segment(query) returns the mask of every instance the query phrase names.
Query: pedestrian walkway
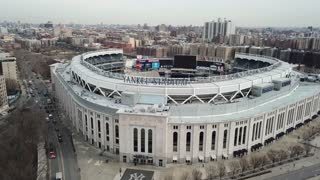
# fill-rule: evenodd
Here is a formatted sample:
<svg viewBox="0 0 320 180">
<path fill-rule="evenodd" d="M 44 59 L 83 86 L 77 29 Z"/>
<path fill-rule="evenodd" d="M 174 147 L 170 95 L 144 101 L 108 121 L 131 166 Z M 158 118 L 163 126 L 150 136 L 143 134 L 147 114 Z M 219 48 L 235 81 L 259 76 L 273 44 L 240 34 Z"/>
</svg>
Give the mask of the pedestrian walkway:
<svg viewBox="0 0 320 180">
<path fill-rule="evenodd" d="M 269 173 L 258 177 L 250 178 L 250 180 L 272 179 L 272 177 L 277 176 L 301 169 L 305 167 L 309 167 L 320 163 L 320 151 L 318 150 L 313 150 L 314 156 L 309 157 L 298 160 L 291 163 L 286 164 L 272 168 L 272 173 Z M 313 145 L 320 144 L 320 138 L 318 135 L 317 137 L 309 143 Z M 320 177 L 316 177 L 316 179 L 320 179 Z"/>
<path fill-rule="evenodd" d="M 182 164 L 167 164 L 167 167 L 159 167 L 148 165 L 139 165 L 135 166 L 129 163 L 122 163 L 118 161 L 119 156 L 108 152 L 101 153 L 102 150 L 93 146 L 84 140 L 82 136 L 74 131 L 73 130 L 74 143 L 76 150 L 79 166 L 81 170 L 81 180 L 122 180 L 120 174 L 120 167 L 123 174 L 127 168 L 143 170 L 149 170 L 154 172 L 153 180 L 161 180 L 167 175 L 173 175 L 173 177 L 179 177 L 186 173 L 191 173 L 193 169 L 198 169 L 205 175 L 205 168 L 217 162 L 203 163 L 205 164 L 199 163 L 190 165 Z M 272 168 L 272 173 L 265 174 L 259 177 L 251 178 L 253 180 L 269 179 L 275 176 L 283 174 L 300 169 L 304 167 L 309 167 L 320 162 L 320 150 L 311 151 L 316 154 L 310 157 L 301 159 L 293 162 Z M 298 143 L 303 129 L 300 129 L 267 146 L 260 150 L 261 153 L 266 153 L 270 149 L 280 149 L 284 148 L 292 143 Z M 310 142 L 313 145 L 320 145 L 320 135 Z M 233 159 L 223 161 L 225 165 L 228 165 Z M 226 168 L 227 172 L 231 171 L 228 166 Z M 109 161 L 105 162 L 107 158 Z M 72 127 L 70 124 L 68 127 Z"/>
</svg>

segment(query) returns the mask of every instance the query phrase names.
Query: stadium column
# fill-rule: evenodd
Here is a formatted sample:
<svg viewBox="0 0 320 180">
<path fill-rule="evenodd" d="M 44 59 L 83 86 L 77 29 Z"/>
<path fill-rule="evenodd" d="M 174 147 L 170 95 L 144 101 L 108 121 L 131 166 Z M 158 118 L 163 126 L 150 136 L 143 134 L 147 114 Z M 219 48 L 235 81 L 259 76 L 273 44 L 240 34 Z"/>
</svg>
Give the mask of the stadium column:
<svg viewBox="0 0 320 180">
<path fill-rule="evenodd" d="M 179 142 L 178 151 L 179 155 L 181 155 L 178 157 L 183 159 L 186 158 L 187 153 L 186 150 L 186 134 L 187 132 L 186 127 L 185 125 L 181 125 L 179 126 L 178 137 L 178 144 Z M 173 133 L 171 133 L 170 136 L 171 140 L 173 136 Z M 169 141 L 169 142 L 173 142 L 171 141 L 173 140 Z"/>
<path fill-rule="evenodd" d="M 223 142 L 224 134 L 224 130 L 227 128 L 224 128 L 224 123 L 219 123 L 217 127 L 218 131 L 217 132 L 217 145 L 216 149 L 217 153 L 215 154 L 217 154 L 217 158 L 221 158 L 224 152 L 226 152 L 226 149 L 223 148 Z"/>
<path fill-rule="evenodd" d="M 276 127 L 278 119 L 279 109 L 277 109 L 274 115 L 273 125 L 272 130 L 272 137 L 274 137 L 275 139 L 276 133 Z"/>
<path fill-rule="evenodd" d="M 228 144 L 228 151 L 229 157 L 233 156 L 234 146 L 234 140 L 235 134 L 236 122 L 232 122 L 229 124 L 230 128 L 229 128 L 230 130 L 228 134 L 229 137 L 227 138 L 229 139 Z M 237 136 L 238 136 L 239 139 L 239 131 Z"/>
<path fill-rule="evenodd" d="M 211 141 L 212 130 L 213 132 L 212 125 L 213 124 L 207 124 L 205 130 L 206 128 L 205 137 L 205 142 L 204 157 L 204 158 L 207 163 L 210 159 L 211 143 L 212 139 Z"/>
<path fill-rule="evenodd" d="M 260 130 L 261 142 L 263 144 L 264 144 L 265 138 L 266 137 L 265 134 L 267 123 L 267 113 L 266 113 L 263 115 L 262 126 Z"/>
<path fill-rule="evenodd" d="M 254 136 L 253 131 L 254 118 L 250 118 L 249 121 L 248 125 L 248 129 L 247 132 L 248 130 L 247 145 L 248 153 L 252 152 L 251 151 L 251 146 L 254 145 L 252 139 L 253 134 Z"/>
<path fill-rule="evenodd" d="M 197 162 L 199 153 L 199 133 L 200 133 L 199 129 L 199 125 L 194 125 L 192 129 L 191 138 L 192 136 L 191 142 L 192 146 L 191 144 L 192 160 L 193 162 Z"/>
</svg>

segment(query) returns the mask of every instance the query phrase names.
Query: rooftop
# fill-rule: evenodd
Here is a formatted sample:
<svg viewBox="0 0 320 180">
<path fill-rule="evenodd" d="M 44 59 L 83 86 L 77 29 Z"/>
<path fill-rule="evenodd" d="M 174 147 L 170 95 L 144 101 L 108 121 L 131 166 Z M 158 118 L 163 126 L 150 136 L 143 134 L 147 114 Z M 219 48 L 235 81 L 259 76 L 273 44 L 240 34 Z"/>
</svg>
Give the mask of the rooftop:
<svg viewBox="0 0 320 180">
<path fill-rule="evenodd" d="M 171 105 L 169 111 L 158 111 L 159 109 L 153 105 L 147 105 L 139 104 L 133 107 L 117 103 L 115 103 L 113 99 L 101 96 L 90 92 L 77 85 L 70 82 L 70 76 L 68 69 L 58 73 L 62 77 L 63 81 L 70 89 L 72 93 L 76 98 L 76 100 L 94 109 L 108 113 L 116 114 L 117 113 L 141 115 L 164 116 L 169 116 L 169 123 L 209 123 L 234 120 L 237 119 L 246 119 L 252 117 L 257 116 L 266 112 L 271 112 L 276 109 L 287 106 L 307 97 L 314 95 L 320 92 L 320 84 L 316 83 L 298 82 L 294 83 L 290 86 L 283 88 L 279 91 L 274 91 L 267 93 L 260 97 L 256 98 L 242 98 L 232 103 L 220 104 L 195 104 Z M 55 65 L 58 69 L 59 67 L 64 69 L 68 65 L 57 64 Z"/>
<path fill-rule="evenodd" d="M 246 119 L 257 116 L 266 112 L 272 112 L 280 107 L 284 107 L 291 104 L 295 103 L 300 100 L 317 94 L 320 92 L 320 83 L 298 83 L 279 92 L 275 91 L 270 92 L 258 98 L 250 99 L 242 99 L 241 102 L 216 105 L 202 104 L 188 104 L 181 106 L 173 106 L 170 108 L 169 115 L 170 116 L 169 121 L 171 123 L 208 123 L 225 121 L 229 121 L 237 119 Z"/>
</svg>

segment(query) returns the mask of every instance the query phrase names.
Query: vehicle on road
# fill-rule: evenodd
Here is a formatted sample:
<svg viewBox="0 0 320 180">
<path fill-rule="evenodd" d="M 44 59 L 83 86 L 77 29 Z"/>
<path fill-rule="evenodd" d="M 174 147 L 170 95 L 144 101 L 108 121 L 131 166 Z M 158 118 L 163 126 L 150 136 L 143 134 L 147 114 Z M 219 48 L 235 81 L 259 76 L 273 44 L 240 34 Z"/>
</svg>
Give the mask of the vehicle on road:
<svg viewBox="0 0 320 180">
<path fill-rule="evenodd" d="M 54 151 L 50 151 L 49 154 L 49 158 L 51 159 L 55 159 L 56 157 L 56 153 Z"/>
<path fill-rule="evenodd" d="M 58 172 L 57 171 L 55 180 L 62 180 L 62 172 Z"/>
<path fill-rule="evenodd" d="M 58 140 L 60 143 L 63 142 L 62 137 L 62 135 L 60 134 L 58 134 Z"/>
<path fill-rule="evenodd" d="M 56 154 L 54 145 L 50 142 L 48 148 L 47 146 L 48 152 L 47 150 L 48 154 L 49 159 L 55 159 L 56 158 Z"/>
<path fill-rule="evenodd" d="M 50 121 L 49 117 L 46 117 L 46 122 L 50 122 Z"/>
<path fill-rule="evenodd" d="M 55 159 L 56 158 L 56 154 L 54 146 L 51 144 L 50 143 L 49 150 L 49 159 Z"/>
<path fill-rule="evenodd" d="M 54 115 L 50 114 L 47 116 L 51 119 L 54 117 L 52 116 Z"/>
</svg>

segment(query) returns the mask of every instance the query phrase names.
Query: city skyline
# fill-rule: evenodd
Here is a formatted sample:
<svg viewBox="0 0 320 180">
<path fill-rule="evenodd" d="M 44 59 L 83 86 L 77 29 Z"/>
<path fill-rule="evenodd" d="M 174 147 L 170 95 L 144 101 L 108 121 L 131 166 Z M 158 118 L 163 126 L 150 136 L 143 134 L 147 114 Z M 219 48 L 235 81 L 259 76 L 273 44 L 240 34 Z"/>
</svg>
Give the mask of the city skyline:
<svg viewBox="0 0 320 180">
<path fill-rule="evenodd" d="M 230 0 L 224 1 L 211 1 L 205 0 L 195 5 L 196 2 L 192 0 L 188 1 L 175 0 L 174 2 L 166 0 L 156 2 L 143 0 L 138 3 L 127 0 L 114 1 L 114 0 L 107 2 L 99 0 L 86 1 L 82 1 L 69 0 L 65 2 L 61 0 L 53 1 L 48 0 L 38 1 L 34 0 L 24 1 L 13 0 L 1 2 L 0 13 L 0 19 L 3 21 L 18 21 L 32 23 L 43 23 L 49 20 L 57 24 L 59 23 L 96 24 L 104 23 L 105 24 L 140 24 L 147 23 L 151 25 L 161 24 L 184 25 L 197 25 L 202 26 L 203 22 L 210 21 L 219 17 L 230 19 L 234 22 L 235 26 L 248 27 L 263 27 L 267 26 L 276 27 L 300 27 L 311 26 L 320 27 L 320 22 L 316 20 L 320 13 L 314 7 L 320 6 L 320 2 L 313 0 L 308 3 L 296 0 L 285 0 L 275 1 L 275 0 L 260 2 L 252 0 L 247 0 L 239 2 L 235 2 Z M 7 9 L 15 9 L 11 11 Z"/>
</svg>

